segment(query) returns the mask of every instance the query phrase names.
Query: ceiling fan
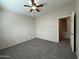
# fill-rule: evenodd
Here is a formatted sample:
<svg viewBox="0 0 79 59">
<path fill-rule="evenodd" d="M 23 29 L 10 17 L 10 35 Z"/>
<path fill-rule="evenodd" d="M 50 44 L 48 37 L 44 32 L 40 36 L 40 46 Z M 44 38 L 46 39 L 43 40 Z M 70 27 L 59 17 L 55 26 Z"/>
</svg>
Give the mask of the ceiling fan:
<svg viewBox="0 0 79 59">
<path fill-rule="evenodd" d="M 31 12 L 34 10 L 37 10 L 35 11 L 40 12 L 39 7 L 42 7 L 46 4 L 41 4 L 37 5 L 35 2 L 35 0 L 31 0 L 32 4 L 31 6 L 29 5 L 23 5 L 26 7 L 31 7 L 30 13 Z"/>
</svg>

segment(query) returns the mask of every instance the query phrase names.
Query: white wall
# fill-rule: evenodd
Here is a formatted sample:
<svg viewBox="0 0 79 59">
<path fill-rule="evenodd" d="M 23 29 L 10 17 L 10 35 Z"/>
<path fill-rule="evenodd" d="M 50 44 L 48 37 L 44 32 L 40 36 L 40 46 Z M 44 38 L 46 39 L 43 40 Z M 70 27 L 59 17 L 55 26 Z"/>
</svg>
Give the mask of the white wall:
<svg viewBox="0 0 79 59">
<path fill-rule="evenodd" d="M 76 43 L 77 46 L 76 46 L 78 59 L 79 59 L 79 0 L 76 0 L 77 4 L 76 2 L 77 6 L 76 4 L 76 8 L 77 20 L 77 33 L 76 31 L 77 35 L 77 42 L 76 40 L 77 45 Z"/>
<path fill-rule="evenodd" d="M 30 39 L 36 38 L 35 37 L 35 20 L 31 19 L 33 18 L 29 18 L 27 17 L 22 15 L 16 14 L 15 13 L 3 10 L 1 10 L 0 13 L 0 35 L 1 33 L 0 38 L 0 49 L 15 45 L 16 44 L 21 43 Z"/>
<path fill-rule="evenodd" d="M 58 18 L 65 16 L 71 15 L 73 10 L 74 10 L 74 6 L 68 6 L 70 7 L 65 7 L 61 9 L 61 8 L 58 10 L 54 12 L 52 12 L 43 16 L 40 17 L 36 19 L 36 33 L 37 37 L 48 40 L 56 42 L 59 42 L 59 36 L 58 32 L 59 34 L 58 25 Z"/>
<path fill-rule="evenodd" d="M 1 9 L 0 14 L 0 48 L 4 48 L 15 45 L 19 43 L 21 43 L 30 39 L 32 39 L 36 37 L 48 40 L 50 41 L 59 42 L 58 31 L 59 33 L 58 28 L 58 18 L 62 17 L 63 16 L 71 15 L 74 8 L 72 7 L 74 6 L 69 6 L 68 8 L 68 6 L 61 9 L 61 7 L 59 10 L 51 12 L 43 16 L 37 17 L 36 19 L 30 18 L 27 17 L 22 15 L 16 14 L 15 13 L 3 10 L 3 12 Z"/>
</svg>

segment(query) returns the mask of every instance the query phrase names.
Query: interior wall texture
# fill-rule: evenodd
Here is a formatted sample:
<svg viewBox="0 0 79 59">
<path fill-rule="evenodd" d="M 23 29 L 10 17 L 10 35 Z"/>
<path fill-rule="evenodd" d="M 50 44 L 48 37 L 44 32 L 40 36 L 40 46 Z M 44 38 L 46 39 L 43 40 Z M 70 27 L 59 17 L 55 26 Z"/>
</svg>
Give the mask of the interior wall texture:
<svg viewBox="0 0 79 59">
<path fill-rule="evenodd" d="M 33 19 L 26 16 L 17 14 L 9 11 L 4 10 L 0 10 L 0 49 L 1 49 L 15 45 L 19 43 L 21 43 L 28 40 L 35 38 L 35 20 L 33 20 Z"/>
<path fill-rule="evenodd" d="M 54 11 L 56 12 L 52 12 L 43 16 L 36 18 L 36 37 L 48 40 L 56 42 L 59 42 L 59 20 L 57 19 L 64 17 L 72 15 L 72 13 L 74 9 L 74 7 L 72 6 L 68 6 L 70 7 L 63 7 L 62 9 L 60 8 L 61 9 Z"/>
<path fill-rule="evenodd" d="M 71 15 L 73 10 L 74 10 L 73 6 L 71 6 L 67 7 L 69 6 L 62 8 L 58 9 L 60 10 L 53 11 L 45 15 L 38 17 L 37 16 L 34 20 L 34 18 L 30 18 L 24 15 L 16 14 L 16 13 L 4 10 L 0 10 L 0 49 L 1 49 L 15 45 L 19 43 L 23 43 L 22 42 L 38 37 L 36 38 L 39 38 L 51 41 L 58 42 L 59 42 L 59 32 L 58 28 L 59 30 L 58 26 L 59 28 L 58 19 L 61 17 Z"/>
</svg>

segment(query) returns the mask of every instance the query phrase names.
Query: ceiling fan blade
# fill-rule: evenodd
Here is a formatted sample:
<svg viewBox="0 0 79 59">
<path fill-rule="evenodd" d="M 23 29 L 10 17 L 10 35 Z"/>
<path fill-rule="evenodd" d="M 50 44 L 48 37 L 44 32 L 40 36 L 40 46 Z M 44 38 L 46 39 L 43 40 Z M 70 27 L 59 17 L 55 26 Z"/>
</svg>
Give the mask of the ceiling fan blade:
<svg viewBox="0 0 79 59">
<path fill-rule="evenodd" d="M 34 0 L 31 0 L 33 6 L 35 4 Z"/>
<path fill-rule="evenodd" d="M 32 12 L 34 10 L 32 9 L 29 11 Z"/>
<path fill-rule="evenodd" d="M 38 12 L 40 12 L 40 10 L 38 9 L 35 10 Z"/>
<path fill-rule="evenodd" d="M 31 7 L 32 6 L 26 5 L 23 6 L 27 7 Z"/>
<path fill-rule="evenodd" d="M 36 7 L 43 7 L 44 5 L 45 4 L 41 4 Z"/>
</svg>

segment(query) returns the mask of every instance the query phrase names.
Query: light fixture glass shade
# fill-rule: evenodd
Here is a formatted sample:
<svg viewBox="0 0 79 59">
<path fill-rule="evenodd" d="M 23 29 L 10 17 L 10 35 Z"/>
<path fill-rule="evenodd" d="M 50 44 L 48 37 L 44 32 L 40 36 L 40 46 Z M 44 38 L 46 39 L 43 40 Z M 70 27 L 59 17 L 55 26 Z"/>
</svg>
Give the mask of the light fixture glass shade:
<svg viewBox="0 0 79 59">
<path fill-rule="evenodd" d="M 36 6 L 32 6 L 32 9 L 36 9 Z"/>
</svg>

